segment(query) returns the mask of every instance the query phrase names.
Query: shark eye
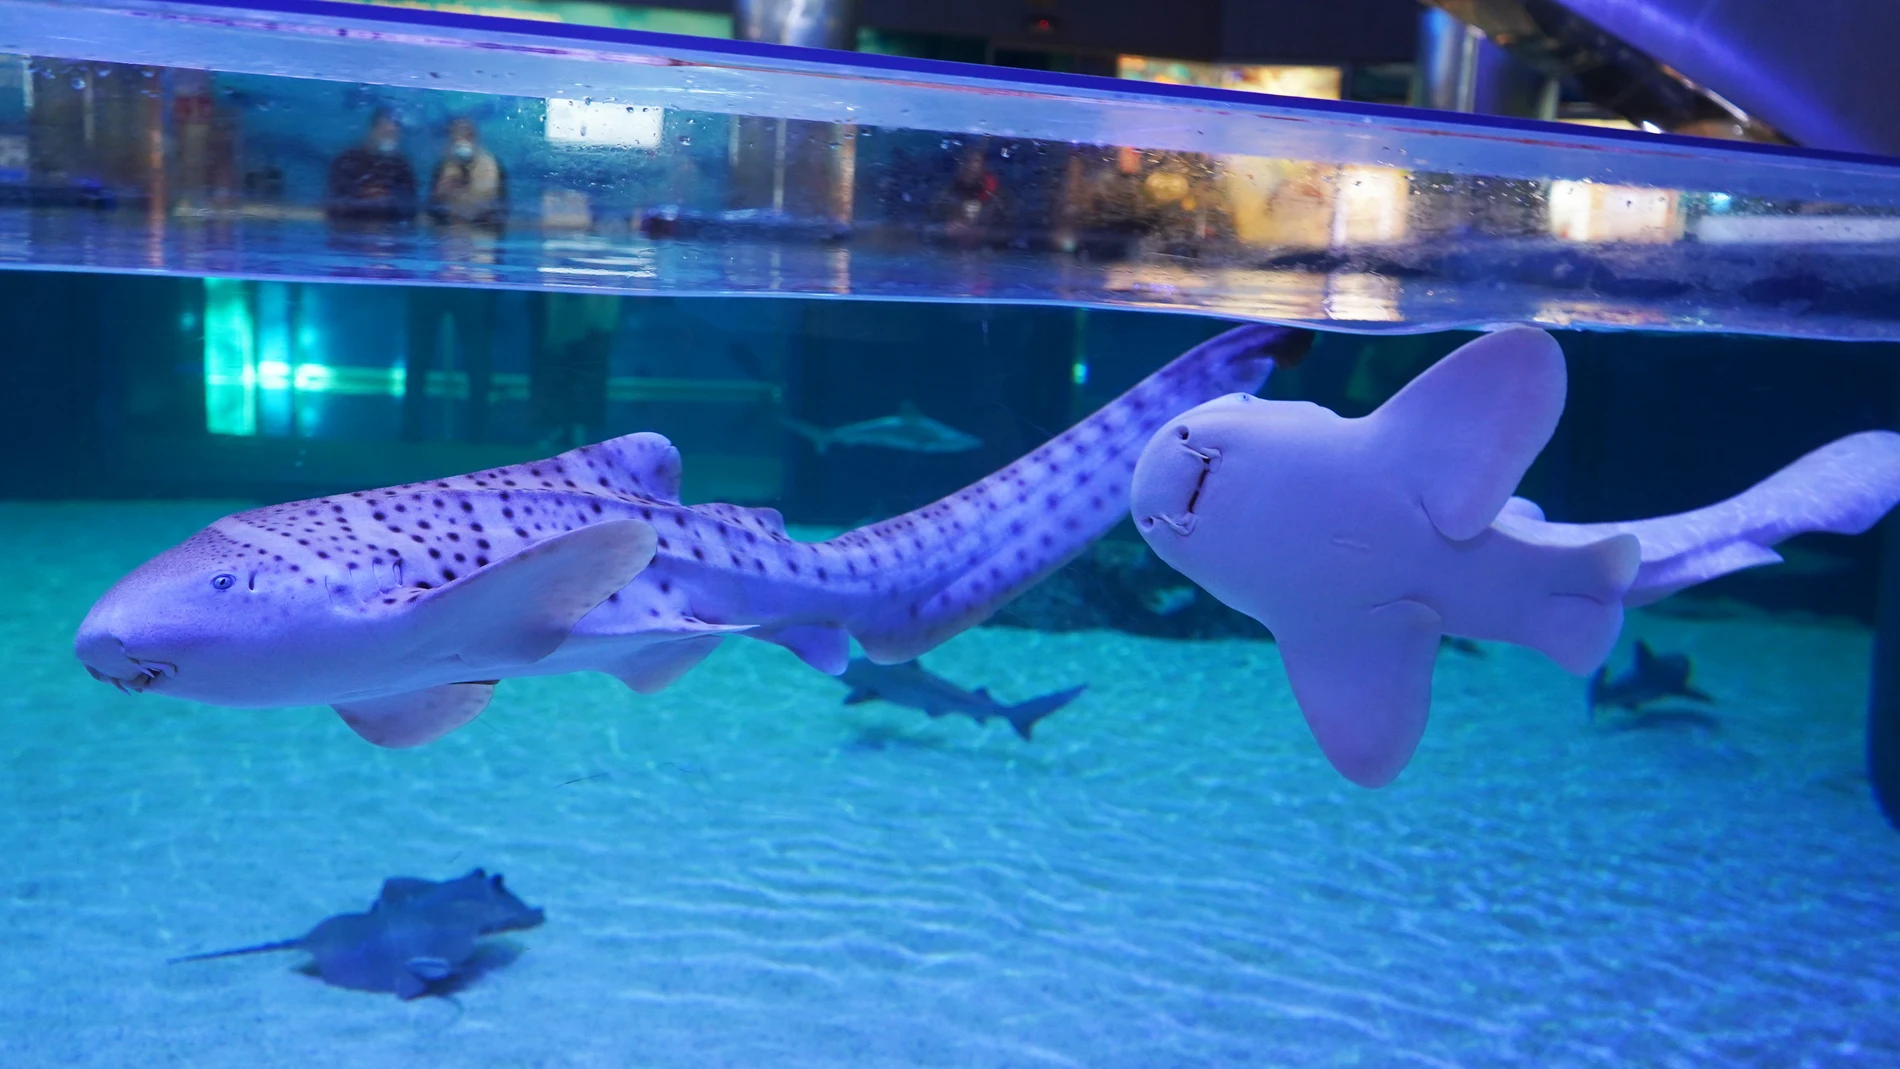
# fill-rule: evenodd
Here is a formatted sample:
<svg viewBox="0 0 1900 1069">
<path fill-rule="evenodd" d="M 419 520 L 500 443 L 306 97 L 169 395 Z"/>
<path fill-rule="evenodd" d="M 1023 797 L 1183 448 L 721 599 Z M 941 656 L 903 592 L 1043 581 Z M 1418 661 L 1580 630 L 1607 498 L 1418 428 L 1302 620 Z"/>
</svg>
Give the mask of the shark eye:
<svg viewBox="0 0 1900 1069">
<path fill-rule="evenodd" d="M 1185 441 L 1190 438 L 1190 431 L 1186 426 L 1178 427 L 1176 433 L 1180 440 Z"/>
<path fill-rule="evenodd" d="M 227 573 L 220 573 L 212 578 L 211 583 L 214 589 L 221 591 L 230 589 L 235 583 L 235 577 Z"/>
</svg>

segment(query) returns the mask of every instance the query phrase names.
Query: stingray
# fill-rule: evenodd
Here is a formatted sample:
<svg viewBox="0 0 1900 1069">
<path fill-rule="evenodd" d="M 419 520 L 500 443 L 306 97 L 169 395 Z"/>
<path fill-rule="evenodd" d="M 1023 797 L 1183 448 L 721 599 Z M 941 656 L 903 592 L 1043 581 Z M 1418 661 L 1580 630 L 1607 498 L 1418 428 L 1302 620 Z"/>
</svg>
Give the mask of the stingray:
<svg viewBox="0 0 1900 1069">
<path fill-rule="evenodd" d="M 1346 778 L 1370 788 L 1390 783 L 1409 762 L 1427 726 L 1435 655 L 1442 635 L 1509 642 L 1540 650 L 1576 676 L 1588 675 L 1606 660 L 1619 636 L 1625 610 L 1725 573 L 1780 560 L 1769 546 L 1804 531 L 1861 534 L 1900 500 L 1900 434 L 1867 431 L 1823 446 L 1733 499 L 1689 513 L 1636 521 L 1579 525 L 1548 522 L 1536 504 L 1511 495 L 1553 432 L 1564 407 L 1566 378 L 1561 349 L 1544 331 L 1514 327 L 1458 348 L 1365 418 L 1347 419 L 1315 404 L 1232 395 L 1203 404 L 1162 427 L 1141 452 L 1130 493 L 1135 524 L 1158 556 L 1220 600 L 1273 631 L 1297 703 L 1325 756 Z"/>
<path fill-rule="evenodd" d="M 174 963 L 298 949 L 313 956 L 306 970 L 333 986 L 395 995 L 406 1000 L 429 994 L 445 994 L 483 972 L 498 958 L 478 941 L 484 936 L 536 927 L 545 921 L 542 909 L 529 907 L 505 887 L 501 874 L 489 875 L 479 868 L 455 880 L 440 881 L 398 876 L 387 880 L 369 911 L 329 917 L 299 938 L 170 959 Z"/>
</svg>

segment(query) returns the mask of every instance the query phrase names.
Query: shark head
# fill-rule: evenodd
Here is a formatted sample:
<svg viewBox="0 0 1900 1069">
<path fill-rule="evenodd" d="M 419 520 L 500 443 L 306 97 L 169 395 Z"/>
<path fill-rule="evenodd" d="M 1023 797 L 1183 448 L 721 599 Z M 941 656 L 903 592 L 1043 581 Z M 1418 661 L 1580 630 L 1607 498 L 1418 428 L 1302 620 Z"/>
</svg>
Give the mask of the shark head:
<svg viewBox="0 0 1900 1069">
<path fill-rule="evenodd" d="M 329 586 L 315 559 L 302 561 L 289 554 L 259 551 L 239 525 L 225 519 L 148 561 L 113 586 L 87 614 L 75 639 L 75 653 L 94 677 L 133 692 L 155 691 L 189 699 L 232 705 L 275 705 L 287 682 L 274 666 L 344 653 L 326 631 L 342 629 L 346 621 L 331 612 Z"/>
<path fill-rule="evenodd" d="M 582 617 L 632 580 L 652 560 L 658 541 L 650 523 L 586 513 L 560 519 L 557 533 L 532 535 L 519 526 L 515 540 L 481 522 L 475 501 L 436 485 L 425 491 L 409 487 L 271 506 L 226 517 L 131 572 L 98 601 L 75 636 L 75 653 L 95 677 L 130 691 L 152 691 L 215 705 L 258 708 L 334 704 L 357 731 L 381 745 L 415 745 L 428 734 L 421 727 L 400 732 L 370 723 L 431 713 L 437 735 L 453 711 L 474 716 L 496 680 L 544 658 L 564 642 Z M 424 691 L 401 711 L 375 701 Z M 431 688 L 463 682 L 482 685 L 435 694 Z M 487 503 L 505 522 L 513 509 L 496 501 Z"/>
<path fill-rule="evenodd" d="M 1161 427 L 1137 459 L 1131 486 L 1131 513 L 1141 533 L 1165 563 L 1198 579 L 1210 570 L 1204 567 L 1232 553 L 1253 556 L 1245 543 L 1256 541 L 1266 528 L 1299 521 L 1276 501 L 1277 464 L 1299 448 L 1302 437 L 1315 429 L 1314 422 L 1342 423 L 1335 414 L 1309 402 L 1267 400 L 1239 392 L 1204 403 Z"/>
</svg>

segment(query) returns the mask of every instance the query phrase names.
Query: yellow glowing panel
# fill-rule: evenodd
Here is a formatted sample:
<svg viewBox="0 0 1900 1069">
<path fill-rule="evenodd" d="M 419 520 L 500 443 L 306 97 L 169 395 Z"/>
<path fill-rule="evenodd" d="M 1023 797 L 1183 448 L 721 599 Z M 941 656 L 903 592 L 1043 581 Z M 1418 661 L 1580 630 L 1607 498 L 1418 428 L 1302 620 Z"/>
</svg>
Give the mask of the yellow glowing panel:
<svg viewBox="0 0 1900 1069">
<path fill-rule="evenodd" d="M 1118 77 L 1165 84 L 1179 84 L 1318 99 L 1342 99 L 1343 73 L 1340 67 L 1318 66 L 1227 64 L 1173 60 L 1122 54 L 1118 59 Z"/>
<path fill-rule="evenodd" d="M 1684 229 L 1676 191 L 1622 186 L 1567 180 L 1552 181 L 1548 198 L 1549 230 L 1558 239 L 1582 243 L 1667 243 L 1681 238 Z"/>
<path fill-rule="evenodd" d="M 1288 249 L 1326 247 L 1331 241 L 1336 198 L 1334 184 L 1340 169 L 1333 165 L 1253 157 L 1230 157 L 1221 163 L 1221 187 L 1227 201 L 1236 239 L 1246 246 Z"/>
<path fill-rule="evenodd" d="M 1396 322 L 1402 318 L 1399 307 L 1399 282 L 1395 279 L 1372 274 L 1349 273 L 1330 276 L 1327 281 L 1327 293 L 1323 304 L 1329 318 L 1341 321 L 1380 322 Z"/>
<path fill-rule="evenodd" d="M 1355 165 L 1342 167 L 1335 180 L 1337 191 L 1331 236 L 1334 246 L 1392 243 L 1404 240 L 1408 233 L 1410 173 L 1402 169 Z"/>
</svg>

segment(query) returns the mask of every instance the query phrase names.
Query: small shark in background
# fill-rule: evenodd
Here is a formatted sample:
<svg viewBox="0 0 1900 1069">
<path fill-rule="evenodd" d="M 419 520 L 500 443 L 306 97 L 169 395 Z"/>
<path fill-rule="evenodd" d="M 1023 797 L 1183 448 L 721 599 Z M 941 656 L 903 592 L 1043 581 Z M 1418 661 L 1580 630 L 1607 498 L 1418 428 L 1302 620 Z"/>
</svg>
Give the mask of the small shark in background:
<svg viewBox="0 0 1900 1069">
<path fill-rule="evenodd" d="M 789 418 L 782 419 L 787 428 L 811 441 L 816 451 L 822 455 L 833 445 L 874 447 L 909 452 L 935 454 L 966 452 L 983 446 L 983 440 L 924 415 L 912 402 L 904 401 L 897 414 L 826 429 Z"/>
<path fill-rule="evenodd" d="M 1030 741 L 1035 724 L 1074 700 L 1088 686 L 1084 684 L 1012 705 L 1001 704 L 982 687 L 969 691 L 927 671 L 917 659 L 883 666 L 864 658 L 853 658 L 839 679 L 851 688 L 843 703 L 850 705 L 878 699 L 920 710 L 934 718 L 952 714 L 966 715 L 980 725 L 993 718 L 1005 719 L 1022 739 Z"/>
<path fill-rule="evenodd" d="M 1657 654 L 1644 642 L 1640 640 L 1635 643 L 1632 667 L 1612 679 L 1607 666 L 1599 668 L 1589 682 L 1587 694 L 1590 715 L 1593 720 L 1599 706 L 1618 707 L 1634 711 L 1643 705 L 1670 698 L 1682 698 L 1703 703 L 1713 703 L 1715 698 L 1689 684 L 1693 666 L 1687 654 Z"/>
</svg>

